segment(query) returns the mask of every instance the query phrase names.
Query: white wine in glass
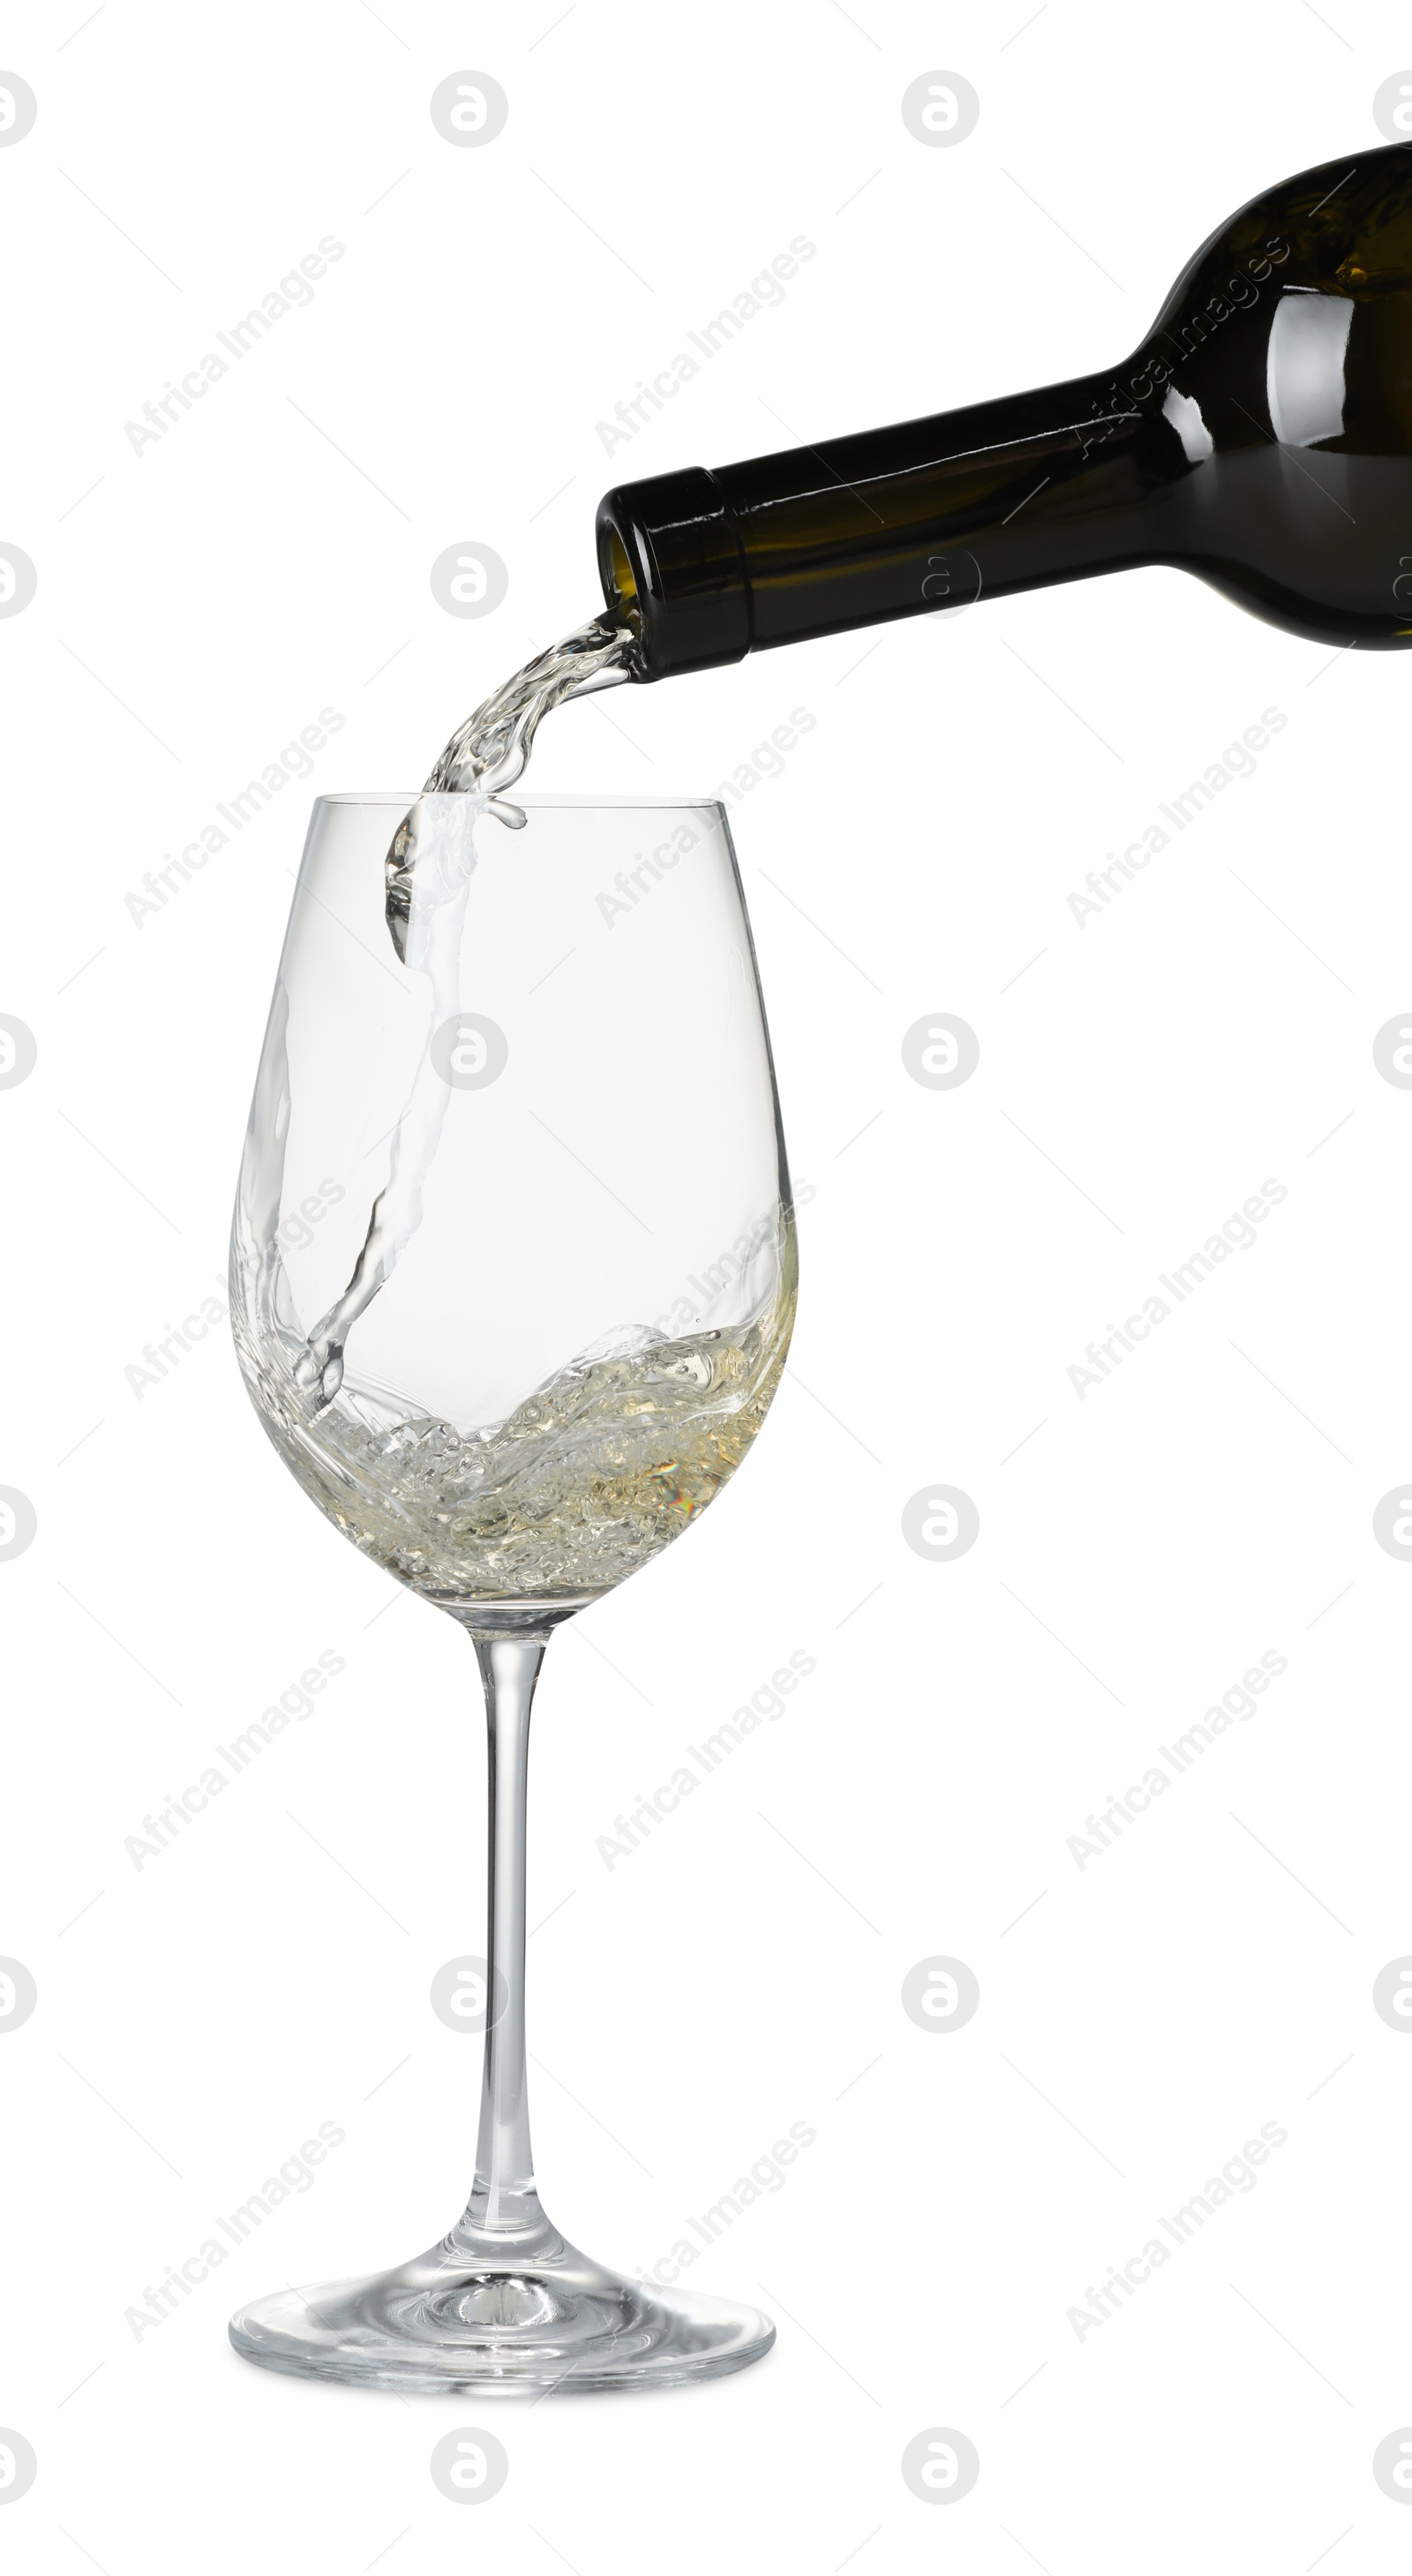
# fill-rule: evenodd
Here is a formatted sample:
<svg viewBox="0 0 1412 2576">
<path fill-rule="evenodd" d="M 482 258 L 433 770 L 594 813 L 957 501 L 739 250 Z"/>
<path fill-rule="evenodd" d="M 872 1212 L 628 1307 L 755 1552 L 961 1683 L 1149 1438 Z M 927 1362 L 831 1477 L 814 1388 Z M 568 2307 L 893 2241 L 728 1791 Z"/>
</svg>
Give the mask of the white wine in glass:
<svg viewBox="0 0 1412 2576">
<path fill-rule="evenodd" d="M 441 2243 L 392 2272 L 260 2298 L 231 2320 L 236 2351 L 274 2370 L 416 2391 L 505 2391 L 659 2385 L 741 2368 L 769 2348 L 774 2328 L 757 2310 L 686 2292 L 666 2301 L 569 2246 L 542 2210 L 533 2176 L 524 2063 L 525 1817 L 530 1703 L 550 1632 L 660 1553 L 720 1492 L 758 1431 L 779 1380 L 793 1321 L 797 1261 L 789 1183 L 754 952 L 723 810 L 716 804 L 520 798 L 513 832 L 461 794 L 422 797 L 414 852 L 390 904 L 383 860 L 408 794 L 318 799 L 304 853 L 252 1106 L 231 1246 L 232 1321 L 244 1378 L 269 1436 L 304 1489 L 363 1552 L 467 1629 L 479 1659 L 489 1726 L 488 2010 L 477 2165 L 467 2210 Z"/>
</svg>

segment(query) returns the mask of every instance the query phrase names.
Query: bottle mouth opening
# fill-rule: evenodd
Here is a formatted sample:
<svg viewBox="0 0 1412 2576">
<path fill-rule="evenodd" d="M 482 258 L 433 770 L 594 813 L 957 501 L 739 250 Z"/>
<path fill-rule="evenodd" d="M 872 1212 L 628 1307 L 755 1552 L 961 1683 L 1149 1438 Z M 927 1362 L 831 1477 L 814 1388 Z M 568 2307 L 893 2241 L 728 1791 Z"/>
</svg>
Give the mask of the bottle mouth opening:
<svg viewBox="0 0 1412 2576">
<path fill-rule="evenodd" d="M 643 604 L 630 556 L 619 530 L 605 516 L 599 528 L 599 570 L 606 603 L 605 615 L 628 629 L 633 640 L 625 659 L 626 672 L 631 679 L 641 681 L 651 676 L 647 667 Z"/>
<path fill-rule="evenodd" d="M 630 560 L 618 530 L 610 524 L 605 530 L 603 571 L 606 584 L 611 586 L 610 606 L 620 609 L 632 624 L 639 620 L 637 589 Z"/>
</svg>

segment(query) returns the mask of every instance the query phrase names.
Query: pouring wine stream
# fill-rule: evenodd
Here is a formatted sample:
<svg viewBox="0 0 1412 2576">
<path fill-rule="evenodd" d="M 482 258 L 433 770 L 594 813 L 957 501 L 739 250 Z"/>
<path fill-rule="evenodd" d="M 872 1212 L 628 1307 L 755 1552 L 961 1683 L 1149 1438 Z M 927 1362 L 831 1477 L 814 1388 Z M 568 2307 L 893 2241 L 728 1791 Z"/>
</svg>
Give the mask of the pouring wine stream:
<svg viewBox="0 0 1412 2576">
<path fill-rule="evenodd" d="M 423 1186 L 437 1152 L 449 1094 L 430 1054 L 435 1033 L 459 1008 L 461 942 L 469 880 L 476 864 L 475 826 L 486 812 L 511 829 L 522 829 L 527 817 L 501 793 L 522 777 L 543 716 L 568 700 L 628 679 L 632 630 L 608 612 L 585 621 L 502 684 L 453 734 L 389 846 L 385 872 L 385 919 L 398 960 L 427 976 L 430 989 L 427 1030 L 409 1094 L 391 1138 L 387 1179 L 373 1203 L 364 1240 L 348 1286 L 311 1331 L 294 1369 L 295 1384 L 320 1408 L 332 1402 L 342 1383 L 347 1335 L 386 1281 L 421 1220 Z"/>
</svg>

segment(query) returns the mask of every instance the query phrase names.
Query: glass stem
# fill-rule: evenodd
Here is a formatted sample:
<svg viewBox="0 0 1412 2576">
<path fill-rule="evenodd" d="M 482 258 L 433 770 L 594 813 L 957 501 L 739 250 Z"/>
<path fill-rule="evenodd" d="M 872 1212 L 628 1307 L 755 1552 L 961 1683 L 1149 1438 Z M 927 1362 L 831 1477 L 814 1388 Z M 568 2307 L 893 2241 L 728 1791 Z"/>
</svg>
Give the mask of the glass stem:
<svg viewBox="0 0 1412 2576">
<path fill-rule="evenodd" d="M 487 2016 L 477 2162 L 470 2200 L 459 2231 L 512 2242 L 543 2230 L 545 2223 L 534 2182 L 527 2095 L 525 2013 L 527 1773 L 531 1707 L 546 1640 L 502 1637 L 474 1639 L 485 1694 L 488 1737 L 488 1865 Z"/>
</svg>

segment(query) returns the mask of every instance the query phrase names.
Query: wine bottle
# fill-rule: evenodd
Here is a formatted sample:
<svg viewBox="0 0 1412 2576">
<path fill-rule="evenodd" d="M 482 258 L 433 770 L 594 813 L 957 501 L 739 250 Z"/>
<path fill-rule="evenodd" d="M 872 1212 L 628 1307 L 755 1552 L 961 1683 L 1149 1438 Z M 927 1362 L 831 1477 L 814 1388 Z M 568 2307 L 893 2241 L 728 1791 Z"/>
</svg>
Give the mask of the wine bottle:
<svg viewBox="0 0 1412 2576">
<path fill-rule="evenodd" d="M 1412 643 L 1412 154 L 1399 145 L 1331 162 L 1264 192 L 1211 237 L 1177 281 L 1145 342 L 1117 370 L 709 471 L 696 467 L 618 486 L 599 504 L 597 545 L 606 598 L 634 627 L 633 676 L 642 679 L 739 660 L 749 651 L 1138 565 L 1180 566 L 1271 623 L 1325 644 L 1391 647 Z"/>
</svg>

